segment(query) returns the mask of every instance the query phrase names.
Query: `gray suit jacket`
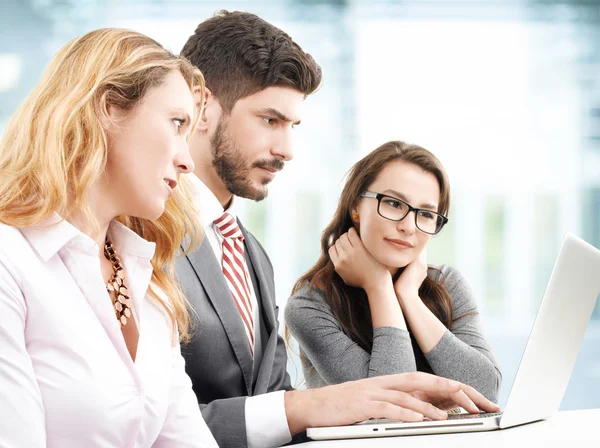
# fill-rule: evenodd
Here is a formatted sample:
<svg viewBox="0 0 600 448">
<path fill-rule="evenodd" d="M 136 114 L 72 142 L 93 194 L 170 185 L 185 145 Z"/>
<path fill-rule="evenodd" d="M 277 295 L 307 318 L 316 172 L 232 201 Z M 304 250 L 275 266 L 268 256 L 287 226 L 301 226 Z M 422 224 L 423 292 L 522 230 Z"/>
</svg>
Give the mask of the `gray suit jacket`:
<svg viewBox="0 0 600 448">
<path fill-rule="evenodd" d="M 220 447 L 246 447 L 245 404 L 246 397 L 281 390 L 291 390 L 290 378 L 286 370 L 287 358 L 284 341 L 278 334 L 278 309 L 276 305 L 273 267 L 264 249 L 258 242 L 238 221 L 245 238 L 245 255 L 257 298 L 263 355 L 260 365 L 254 365 L 243 326 L 229 289 L 209 241 L 205 239 L 199 249 L 176 262 L 176 272 L 185 294 L 197 314 L 192 340 L 189 344 L 182 346 L 182 352 L 186 360 L 186 370 L 191 379 L 204 418 Z"/>
</svg>

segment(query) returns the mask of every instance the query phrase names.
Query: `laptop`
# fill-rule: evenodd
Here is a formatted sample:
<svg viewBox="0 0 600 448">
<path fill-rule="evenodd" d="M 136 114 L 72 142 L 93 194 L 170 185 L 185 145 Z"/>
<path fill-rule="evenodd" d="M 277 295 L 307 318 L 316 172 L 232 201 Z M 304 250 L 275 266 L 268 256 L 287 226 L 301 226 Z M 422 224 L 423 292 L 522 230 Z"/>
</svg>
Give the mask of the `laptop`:
<svg viewBox="0 0 600 448">
<path fill-rule="evenodd" d="M 381 419 L 374 419 L 348 426 L 309 428 L 306 435 L 313 440 L 341 439 L 426 434 L 485 431 L 507 428 L 548 418 L 558 411 L 598 296 L 600 292 L 600 250 L 568 232 L 564 239 L 525 349 L 504 411 L 497 413 L 465 414 L 449 415 L 448 419 L 442 421 L 426 420 L 419 422 L 404 422 Z"/>
</svg>

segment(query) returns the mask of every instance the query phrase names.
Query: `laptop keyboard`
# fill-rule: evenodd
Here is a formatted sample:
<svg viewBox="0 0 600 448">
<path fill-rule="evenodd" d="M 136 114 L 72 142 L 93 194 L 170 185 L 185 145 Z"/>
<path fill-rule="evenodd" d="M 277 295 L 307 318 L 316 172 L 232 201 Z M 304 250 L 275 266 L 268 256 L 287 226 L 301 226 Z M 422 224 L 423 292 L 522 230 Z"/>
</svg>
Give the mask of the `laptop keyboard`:
<svg viewBox="0 0 600 448">
<path fill-rule="evenodd" d="M 502 412 L 496 412 L 494 413 L 488 413 L 470 414 L 466 413 L 458 414 L 449 414 L 447 420 L 451 420 L 470 419 L 484 418 L 498 416 L 502 415 Z"/>
<path fill-rule="evenodd" d="M 502 412 L 496 412 L 494 413 L 488 413 L 470 414 L 466 413 L 458 414 L 449 414 L 447 420 L 477 419 L 498 416 L 502 415 Z M 402 423 L 401 421 L 379 418 L 373 418 L 354 424 L 357 425 L 372 425 L 376 424 L 397 423 Z M 433 421 L 426 417 L 422 421 Z M 410 422 L 404 422 L 407 423 L 412 423 Z"/>
</svg>

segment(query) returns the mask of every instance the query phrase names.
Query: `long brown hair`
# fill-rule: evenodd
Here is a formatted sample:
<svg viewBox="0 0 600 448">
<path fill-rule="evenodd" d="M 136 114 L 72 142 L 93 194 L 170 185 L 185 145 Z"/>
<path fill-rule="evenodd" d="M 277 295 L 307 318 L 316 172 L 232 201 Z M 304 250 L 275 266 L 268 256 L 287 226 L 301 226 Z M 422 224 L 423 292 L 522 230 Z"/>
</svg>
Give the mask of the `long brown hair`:
<svg viewBox="0 0 600 448">
<path fill-rule="evenodd" d="M 444 169 L 439 160 L 430 152 L 422 147 L 398 141 L 391 141 L 380 146 L 355 164 L 350 170 L 333 219 L 323 232 L 321 240 L 321 254 L 316 264 L 295 283 L 292 292 L 294 294 L 307 284 L 324 290 L 326 301 L 346 334 L 364 349 L 371 352 L 373 333 L 370 310 L 366 293 L 363 289 L 348 286 L 337 273 L 328 253 L 330 246 L 354 225 L 351 215 L 359 200 L 361 195 L 374 181 L 383 168 L 392 161 L 402 161 L 413 164 L 434 175 L 439 183 L 440 195 L 438 212 L 447 216 L 450 205 L 450 188 L 448 179 Z M 452 299 L 444 284 L 427 276 L 419 290 L 419 295 L 425 304 L 448 329 L 454 318 Z M 395 275 L 394 280 L 401 274 L 401 270 Z"/>
</svg>

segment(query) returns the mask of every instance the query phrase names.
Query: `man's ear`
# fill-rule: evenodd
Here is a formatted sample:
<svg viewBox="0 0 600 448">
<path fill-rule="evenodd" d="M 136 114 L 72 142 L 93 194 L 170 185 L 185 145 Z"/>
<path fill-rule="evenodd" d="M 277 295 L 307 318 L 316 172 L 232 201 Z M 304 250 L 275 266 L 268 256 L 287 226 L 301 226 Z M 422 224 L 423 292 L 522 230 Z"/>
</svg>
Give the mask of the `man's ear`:
<svg viewBox="0 0 600 448">
<path fill-rule="evenodd" d="M 218 106 L 218 103 L 212 93 L 209 89 L 205 87 L 203 94 L 199 88 L 196 88 L 193 93 L 197 105 L 201 103 L 201 114 L 196 127 L 196 130 L 202 132 L 206 132 L 209 126 L 210 118 L 213 114 L 213 110 L 216 105 Z"/>
</svg>

